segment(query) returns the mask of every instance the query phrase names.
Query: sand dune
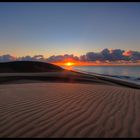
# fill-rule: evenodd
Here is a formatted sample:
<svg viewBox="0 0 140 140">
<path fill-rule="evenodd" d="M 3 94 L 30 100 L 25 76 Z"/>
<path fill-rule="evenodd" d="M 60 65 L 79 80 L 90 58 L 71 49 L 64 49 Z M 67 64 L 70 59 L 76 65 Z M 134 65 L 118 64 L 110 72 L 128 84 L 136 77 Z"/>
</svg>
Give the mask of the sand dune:
<svg viewBox="0 0 140 140">
<path fill-rule="evenodd" d="M 140 137 L 140 90 L 117 86 L 106 85 L 98 84 L 86 84 L 48 83 L 36 83 L 32 84 L 24 84 L 2 85 L 0 87 L 0 137 L 66 137 L 129 137 Z"/>
</svg>

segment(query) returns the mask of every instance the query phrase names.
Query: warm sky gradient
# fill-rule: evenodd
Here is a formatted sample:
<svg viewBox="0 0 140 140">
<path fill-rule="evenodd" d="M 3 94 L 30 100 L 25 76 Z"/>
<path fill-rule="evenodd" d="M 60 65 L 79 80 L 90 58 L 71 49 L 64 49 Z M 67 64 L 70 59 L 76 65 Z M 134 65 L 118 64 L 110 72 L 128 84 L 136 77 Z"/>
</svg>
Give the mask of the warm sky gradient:
<svg viewBox="0 0 140 140">
<path fill-rule="evenodd" d="M 140 3 L 134 3 L 129 3 L 0 3 L 0 55 L 5 54 L 10 54 L 16 56 L 34 55 L 41 54 L 47 57 L 52 55 L 69 54 L 73 54 L 79 56 L 91 51 L 98 52 L 102 50 L 103 48 L 131 50 L 140 51 Z"/>
</svg>

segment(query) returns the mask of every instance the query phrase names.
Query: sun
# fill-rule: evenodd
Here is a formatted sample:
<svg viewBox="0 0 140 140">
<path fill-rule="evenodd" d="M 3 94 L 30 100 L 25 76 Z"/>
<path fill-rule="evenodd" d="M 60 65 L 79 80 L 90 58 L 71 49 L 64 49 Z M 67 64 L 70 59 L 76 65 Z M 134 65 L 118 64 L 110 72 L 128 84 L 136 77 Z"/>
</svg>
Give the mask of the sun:
<svg viewBox="0 0 140 140">
<path fill-rule="evenodd" d="M 67 66 L 73 66 L 75 64 L 72 62 L 68 62 L 64 64 Z"/>
</svg>

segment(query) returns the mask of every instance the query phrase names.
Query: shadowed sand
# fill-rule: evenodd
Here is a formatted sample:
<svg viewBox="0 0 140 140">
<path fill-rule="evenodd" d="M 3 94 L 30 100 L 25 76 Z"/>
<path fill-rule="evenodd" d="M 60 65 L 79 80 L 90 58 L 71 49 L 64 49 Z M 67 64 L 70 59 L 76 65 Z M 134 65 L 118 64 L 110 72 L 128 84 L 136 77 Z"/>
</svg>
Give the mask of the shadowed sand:
<svg viewBox="0 0 140 140">
<path fill-rule="evenodd" d="M 140 137 L 140 90 L 114 85 L 109 85 L 101 83 L 96 84 L 96 83 L 89 84 L 71 83 L 29 83 L 27 84 L 20 84 L 0 85 L 0 137 Z"/>
<path fill-rule="evenodd" d="M 22 83 L 29 82 L 27 83 L 42 82 L 58 82 L 79 83 L 99 83 L 113 85 L 117 85 L 114 83 L 112 83 L 106 80 L 101 80 L 98 78 L 97 78 L 94 76 L 87 74 L 75 72 L 65 70 L 61 72 L 47 72 L 39 73 L 41 72 L 35 73 L 0 73 L 0 84 L 5 84 Z"/>
</svg>

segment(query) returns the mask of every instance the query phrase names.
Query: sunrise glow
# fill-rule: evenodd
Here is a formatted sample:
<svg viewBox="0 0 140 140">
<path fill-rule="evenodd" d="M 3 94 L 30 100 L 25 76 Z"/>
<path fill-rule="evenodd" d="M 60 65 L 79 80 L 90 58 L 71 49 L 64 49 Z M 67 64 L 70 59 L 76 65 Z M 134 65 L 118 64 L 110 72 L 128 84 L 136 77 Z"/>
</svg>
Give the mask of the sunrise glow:
<svg viewBox="0 0 140 140">
<path fill-rule="evenodd" d="M 1 32 L 0 43 L 1 48 L 0 55 L 0 62 L 15 61 L 23 60 L 30 61 L 41 61 L 54 64 L 59 66 L 70 67 L 82 66 L 121 65 L 132 65 L 139 64 L 140 58 L 140 27 L 139 29 L 140 18 L 139 14 L 140 10 L 140 5 L 135 3 L 131 5 L 127 4 L 108 4 L 93 4 L 95 3 L 77 4 L 71 3 L 68 7 L 67 4 L 59 4 L 55 3 L 53 4 L 41 3 L 37 6 L 31 3 L 29 4 L 25 2 L 23 7 L 22 4 L 8 4 L 0 3 L 0 19 L 4 22 L 0 22 L 0 28 Z M 19 7 L 21 13 L 16 14 Z M 24 17 L 22 18 L 21 14 L 24 14 Z M 16 32 L 20 30 L 20 34 Z M 25 14 L 26 13 L 31 13 L 29 14 Z"/>
<path fill-rule="evenodd" d="M 68 62 L 64 64 L 67 66 L 73 66 L 75 64 L 72 62 Z"/>
</svg>

